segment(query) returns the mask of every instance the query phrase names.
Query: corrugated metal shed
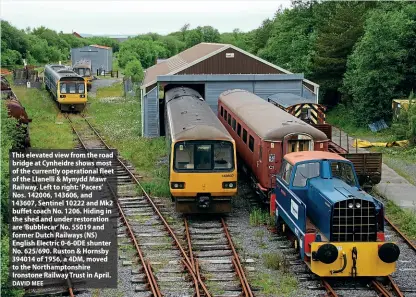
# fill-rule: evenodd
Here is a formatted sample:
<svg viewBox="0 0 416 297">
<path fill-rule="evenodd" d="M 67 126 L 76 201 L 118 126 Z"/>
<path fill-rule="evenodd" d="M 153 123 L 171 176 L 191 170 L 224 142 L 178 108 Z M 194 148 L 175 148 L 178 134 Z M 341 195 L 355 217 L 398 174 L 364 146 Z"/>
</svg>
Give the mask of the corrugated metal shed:
<svg viewBox="0 0 416 297">
<path fill-rule="evenodd" d="M 112 49 L 113 48 L 99 45 L 92 45 L 79 48 L 71 48 L 71 61 L 73 66 L 77 61 L 84 59 L 91 61 L 92 69 L 93 74 L 97 72 L 97 69 L 101 68 L 106 71 L 112 71 L 112 60 L 113 54 Z"/>
<path fill-rule="evenodd" d="M 270 96 L 277 93 L 291 93 L 297 96 L 302 96 L 302 81 L 304 77 L 302 74 L 272 74 L 268 75 L 258 74 L 236 74 L 232 75 L 174 75 L 158 76 L 157 81 L 162 84 L 179 85 L 204 85 L 204 93 L 201 94 L 215 113 L 217 113 L 218 99 L 220 94 L 225 91 L 238 88 L 246 90 L 255 94 L 265 100 Z M 158 93 L 159 85 L 157 84 L 151 91 L 142 96 L 142 128 L 143 136 L 148 137 L 158 137 L 160 134 L 160 128 L 159 117 L 159 102 Z"/>
</svg>

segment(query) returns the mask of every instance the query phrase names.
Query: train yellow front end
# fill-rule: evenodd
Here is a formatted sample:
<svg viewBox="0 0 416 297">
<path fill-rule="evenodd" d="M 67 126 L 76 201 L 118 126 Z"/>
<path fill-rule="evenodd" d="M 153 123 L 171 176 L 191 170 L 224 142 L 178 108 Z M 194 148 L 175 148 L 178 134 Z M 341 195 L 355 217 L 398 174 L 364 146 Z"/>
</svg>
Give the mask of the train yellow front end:
<svg viewBox="0 0 416 297">
<path fill-rule="evenodd" d="M 394 243 L 386 242 L 332 242 L 330 243 L 316 242 L 311 243 L 312 261 L 308 264 L 313 272 L 322 277 L 349 277 L 353 276 L 360 277 L 372 277 L 387 276 L 395 272 L 398 248 Z M 332 263 L 324 263 L 334 260 Z"/>
<path fill-rule="evenodd" d="M 182 213 L 229 213 L 231 209 L 231 201 L 237 192 L 237 177 L 236 148 L 234 140 L 219 120 L 211 108 L 197 91 L 189 88 L 178 87 L 165 91 L 165 127 L 167 144 L 169 151 L 169 185 L 171 196 L 175 203 L 176 211 Z"/>
<path fill-rule="evenodd" d="M 176 202 L 176 211 L 183 213 L 229 213 L 231 210 L 231 198 L 237 194 L 237 172 L 235 162 L 236 158 L 235 145 L 234 141 L 208 140 L 203 140 L 193 141 L 178 141 L 172 145 L 170 168 L 170 191 L 173 198 Z"/>
<path fill-rule="evenodd" d="M 79 77 L 72 77 L 70 78 L 62 78 L 58 83 L 58 91 L 57 100 L 62 110 L 75 110 L 79 111 L 83 110 L 87 101 L 87 83 L 83 78 Z"/>
</svg>

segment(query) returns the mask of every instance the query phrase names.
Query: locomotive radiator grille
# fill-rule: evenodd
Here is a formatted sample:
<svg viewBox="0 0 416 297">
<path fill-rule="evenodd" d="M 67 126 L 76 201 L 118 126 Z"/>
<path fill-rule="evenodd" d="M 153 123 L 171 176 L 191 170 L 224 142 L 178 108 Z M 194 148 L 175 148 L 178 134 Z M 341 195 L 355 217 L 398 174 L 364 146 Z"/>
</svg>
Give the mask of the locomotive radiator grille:
<svg viewBox="0 0 416 297">
<path fill-rule="evenodd" d="M 350 200 L 341 201 L 336 203 L 333 210 L 332 224 L 331 241 L 338 242 L 365 242 L 376 241 L 377 237 L 376 214 L 374 203 L 365 200 L 357 199 L 348 199 Z"/>
</svg>

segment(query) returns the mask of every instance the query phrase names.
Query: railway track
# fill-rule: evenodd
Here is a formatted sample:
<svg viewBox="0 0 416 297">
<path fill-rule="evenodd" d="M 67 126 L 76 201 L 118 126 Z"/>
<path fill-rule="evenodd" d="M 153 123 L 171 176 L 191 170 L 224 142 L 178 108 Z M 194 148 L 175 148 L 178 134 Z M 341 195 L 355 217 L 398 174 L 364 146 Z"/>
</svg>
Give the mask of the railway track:
<svg viewBox="0 0 416 297">
<path fill-rule="evenodd" d="M 196 269 L 198 278 L 204 278 L 212 289 L 212 293 L 219 294 L 222 296 L 233 297 L 238 296 L 253 297 L 254 295 L 246 277 L 244 269 L 228 230 L 228 226 L 223 218 L 216 221 L 196 220 L 198 221 L 190 221 L 184 218 L 185 231 L 190 257 L 192 264 Z"/>
<path fill-rule="evenodd" d="M 150 294 L 154 296 L 213 296 L 207 287 L 201 274 L 199 265 L 200 253 L 195 259 L 193 251 L 197 243 L 192 243 L 191 238 L 198 239 L 198 234 L 192 233 L 199 228 L 192 224 L 188 229 L 188 222 L 174 226 L 162 215 L 163 203 L 159 203 L 147 193 L 140 183 L 137 176 L 132 167 L 117 156 L 116 160 L 117 172 L 117 183 L 118 193 L 109 187 L 108 191 L 103 194 L 115 200 L 120 218 L 118 233 L 120 247 L 125 247 L 126 253 L 120 256 L 124 259 L 123 264 L 133 266 L 131 282 L 134 283 L 134 289 L 141 296 L 146 296 Z M 232 293 L 220 296 L 238 296 L 243 292 L 245 296 L 254 296 L 249 285 L 240 261 L 229 234 L 225 221 L 221 221 L 223 234 L 226 239 L 226 252 L 231 251 L 232 260 L 228 254 L 228 261 L 232 264 L 227 273 L 236 273 L 234 290 L 223 291 Z M 68 114 L 67 118 L 79 141 L 79 148 L 84 150 L 95 149 L 110 149 L 103 139 L 86 118 L 82 116 L 74 118 Z M 175 231 L 188 235 L 183 238 L 177 236 Z M 127 260 L 137 256 L 137 260 Z M 202 265 L 206 262 L 201 256 Z M 139 187 L 141 194 L 136 193 Z M 134 246 L 133 250 L 127 246 Z M 204 248 L 210 248 L 206 244 Z M 124 278 L 121 282 L 127 282 Z"/>
</svg>

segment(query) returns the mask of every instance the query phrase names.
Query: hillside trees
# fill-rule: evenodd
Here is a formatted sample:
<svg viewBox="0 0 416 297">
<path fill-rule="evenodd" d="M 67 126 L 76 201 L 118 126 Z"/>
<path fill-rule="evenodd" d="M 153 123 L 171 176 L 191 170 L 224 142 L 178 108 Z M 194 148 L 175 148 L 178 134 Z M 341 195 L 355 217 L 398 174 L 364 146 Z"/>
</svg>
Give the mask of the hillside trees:
<svg viewBox="0 0 416 297">
<path fill-rule="evenodd" d="M 342 85 L 342 80 L 347 67 L 347 57 L 350 55 L 355 44 L 364 32 L 363 26 L 368 10 L 375 4 L 371 2 L 325 2 L 319 5 L 315 11 L 315 17 L 317 20 L 316 29 L 317 35 L 313 50 L 311 62 L 311 78 L 321 85 L 321 102 L 326 104 L 333 105 L 339 102 L 341 95 L 340 88 Z"/>
<path fill-rule="evenodd" d="M 367 124 L 377 120 L 391 118 L 391 100 L 405 96 L 407 91 L 403 84 L 408 78 L 415 77 L 415 69 L 414 65 L 416 62 L 414 52 L 409 46 L 413 46 L 416 35 L 416 7 L 412 4 L 391 8 L 390 4 L 371 12 L 365 24 L 365 32 L 361 40 L 356 44 L 353 52 L 348 61 L 344 82 L 344 92 L 352 96 L 352 104 L 354 108 L 354 115 L 359 125 Z"/>
</svg>

